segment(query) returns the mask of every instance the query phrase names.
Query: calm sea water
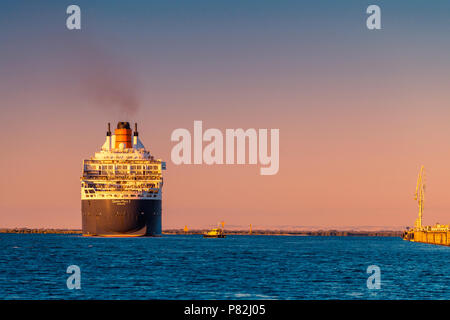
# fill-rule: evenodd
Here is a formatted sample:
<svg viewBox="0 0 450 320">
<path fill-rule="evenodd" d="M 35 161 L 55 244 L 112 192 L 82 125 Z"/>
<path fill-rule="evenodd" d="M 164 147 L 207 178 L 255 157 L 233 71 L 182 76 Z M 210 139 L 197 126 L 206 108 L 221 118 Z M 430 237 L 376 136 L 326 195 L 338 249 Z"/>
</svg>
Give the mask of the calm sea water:
<svg viewBox="0 0 450 320">
<path fill-rule="evenodd" d="M 353 237 L 240 236 L 229 236 L 225 239 L 204 239 L 200 236 L 166 236 L 159 238 L 95 238 L 67 235 L 42 235 L 0 234 L 0 299 L 450 299 L 450 247 L 446 247 L 407 242 L 397 238 Z M 78 265 L 81 270 L 81 290 L 67 290 L 66 280 L 70 275 L 65 272 L 69 265 Z M 366 284 L 368 276 L 366 272 L 368 265 L 378 265 L 381 270 L 381 290 L 369 290 Z"/>
</svg>

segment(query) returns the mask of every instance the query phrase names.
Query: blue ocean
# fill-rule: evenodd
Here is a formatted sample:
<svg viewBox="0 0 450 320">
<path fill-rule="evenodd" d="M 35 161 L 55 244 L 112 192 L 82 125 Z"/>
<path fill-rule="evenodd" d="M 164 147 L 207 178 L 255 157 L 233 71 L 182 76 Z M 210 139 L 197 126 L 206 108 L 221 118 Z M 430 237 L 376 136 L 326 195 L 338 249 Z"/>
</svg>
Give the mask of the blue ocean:
<svg viewBox="0 0 450 320">
<path fill-rule="evenodd" d="M 407 242 L 397 238 L 365 237 L 246 236 L 229 236 L 224 239 L 207 239 L 194 235 L 168 235 L 158 238 L 98 238 L 73 235 L 17 234 L 0 234 L 0 299 L 336 299 L 450 299 L 450 247 Z M 68 289 L 67 280 L 71 275 L 66 269 L 72 265 L 78 265 L 80 289 Z M 367 268 L 374 265 L 379 267 L 379 289 L 369 289 Z"/>
</svg>

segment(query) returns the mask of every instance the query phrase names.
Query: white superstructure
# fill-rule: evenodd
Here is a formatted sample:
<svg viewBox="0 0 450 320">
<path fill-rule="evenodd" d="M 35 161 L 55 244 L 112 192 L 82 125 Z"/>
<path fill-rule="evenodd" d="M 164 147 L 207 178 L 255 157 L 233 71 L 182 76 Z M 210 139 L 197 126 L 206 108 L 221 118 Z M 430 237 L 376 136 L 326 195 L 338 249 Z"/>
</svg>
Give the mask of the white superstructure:
<svg viewBox="0 0 450 320">
<path fill-rule="evenodd" d="M 127 122 L 127 128 L 120 128 L 116 129 L 115 134 L 111 135 L 109 124 L 106 140 L 102 147 L 100 152 L 96 152 L 94 157 L 83 161 L 83 173 L 81 179 L 81 200 L 105 199 L 130 200 L 161 200 L 163 183 L 162 170 L 166 170 L 166 164 L 160 159 L 154 159 L 150 152 L 146 150 L 139 138 L 136 124 L 134 135 L 131 144 L 131 131 Z"/>
</svg>

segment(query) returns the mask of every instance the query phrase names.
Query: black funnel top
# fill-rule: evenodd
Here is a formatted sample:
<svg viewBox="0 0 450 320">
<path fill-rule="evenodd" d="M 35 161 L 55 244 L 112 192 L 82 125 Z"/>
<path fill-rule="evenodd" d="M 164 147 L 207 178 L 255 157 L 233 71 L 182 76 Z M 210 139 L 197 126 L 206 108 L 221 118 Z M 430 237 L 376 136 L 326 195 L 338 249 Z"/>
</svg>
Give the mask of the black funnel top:
<svg viewBox="0 0 450 320">
<path fill-rule="evenodd" d="M 129 122 L 118 122 L 117 127 L 117 129 L 130 129 L 130 125 Z"/>
</svg>

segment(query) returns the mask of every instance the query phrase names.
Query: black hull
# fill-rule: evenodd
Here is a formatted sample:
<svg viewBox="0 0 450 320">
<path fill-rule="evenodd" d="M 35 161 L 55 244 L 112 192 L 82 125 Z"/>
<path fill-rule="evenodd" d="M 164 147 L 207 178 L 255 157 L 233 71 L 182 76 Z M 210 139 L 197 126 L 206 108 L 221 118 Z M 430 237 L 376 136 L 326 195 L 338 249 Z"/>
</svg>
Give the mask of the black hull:
<svg viewBox="0 0 450 320">
<path fill-rule="evenodd" d="M 161 200 L 145 200 L 141 199 L 137 200 L 116 200 L 82 200 L 82 229 L 83 235 L 94 236 L 160 236 L 162 231 L 161 226 Z"/>
</svg>

